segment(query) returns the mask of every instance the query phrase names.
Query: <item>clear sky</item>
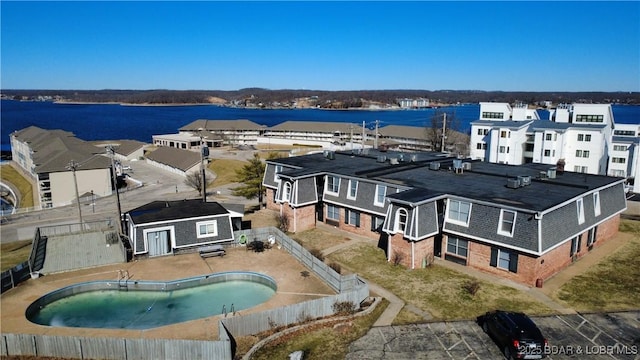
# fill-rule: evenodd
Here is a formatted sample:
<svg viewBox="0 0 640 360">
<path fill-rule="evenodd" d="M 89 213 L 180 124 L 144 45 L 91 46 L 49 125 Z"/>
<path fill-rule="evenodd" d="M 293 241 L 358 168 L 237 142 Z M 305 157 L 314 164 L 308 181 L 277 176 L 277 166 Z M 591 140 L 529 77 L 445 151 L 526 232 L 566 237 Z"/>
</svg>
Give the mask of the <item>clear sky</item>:
<svg viewBox="0 0 640 360">
<path fill-rule="evenodd" d="M 543 1 L 487 2 L 480 1 L 348 2 L 157 2 L 153 1 L 133 2 L 15 2 L 2 0 L 1 5 L 1 88 L 7 89 L 170 89 L 235 90 L 248 87 L 276 89 L 349 90 L 385 89 L 543 91 L 640 91 L 640 2 Z"/>
</svg>

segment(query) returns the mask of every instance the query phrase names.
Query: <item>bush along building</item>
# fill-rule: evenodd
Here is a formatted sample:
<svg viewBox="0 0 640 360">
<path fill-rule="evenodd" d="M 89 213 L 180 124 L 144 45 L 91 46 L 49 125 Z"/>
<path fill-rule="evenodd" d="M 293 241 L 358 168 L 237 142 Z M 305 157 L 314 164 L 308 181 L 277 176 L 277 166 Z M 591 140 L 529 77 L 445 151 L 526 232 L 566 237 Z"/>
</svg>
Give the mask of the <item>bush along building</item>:
<svg viewBox="0 0 640 360">
<path fill-rule="evenodd" d="M 436 258 L 461 264 L 532 286 L 537 285 L 611 238 L 617 233 L 620 215 L 626 208 L 624 179 L 594 174 L 567 172 L 560 168 L 543 164 L 506 165 L 456 158 L 435 152 L 401 153 L 366 150 L 362 152 L 329 152 L 267 161 L 263 184 L 267 190 L 267 207 L 277 211 L 288 219 L 290 233 L 313 229 L 317 223 L 325 223 L 347 231 L 376 239 L 386 254 L 387 260 L 414 269 L 430 265 Z"/>
</svg>

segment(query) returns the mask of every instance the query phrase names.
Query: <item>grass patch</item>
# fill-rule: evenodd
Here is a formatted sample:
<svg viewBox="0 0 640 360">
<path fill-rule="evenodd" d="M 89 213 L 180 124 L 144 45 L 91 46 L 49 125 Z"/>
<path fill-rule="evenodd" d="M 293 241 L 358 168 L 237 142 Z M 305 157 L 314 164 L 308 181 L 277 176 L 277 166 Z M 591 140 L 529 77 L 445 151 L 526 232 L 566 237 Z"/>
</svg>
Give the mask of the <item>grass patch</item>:
<svg viewBox="0 0 640 360">
<path fill-rule="evenodd" d="M 24 240 L 3 244 L 0 245 L 0 271 L 4 271 L 9 269 L 27 260 L 30 254 L 31 248 L 31 240 Z"/>
<path fill-rule="evenodd" d="M 423 317 L 410 310 L 409 311 L 405 305 L 401 310 L 396 316 L 392 322 L 392 325 L 402 325 L 415 324 L 424 323 L 427 321 Z"/>
<path fill-rule="evenodd" d="M 304 350 L 304 360 L 344 359 L 348 352 L 349 344 L 365 335 L 389 304 L 384 298 L 379 305 L 369 314 L 360 317 L 356 317 L 348 321 L 330 322 L 326 324 L 311 325 L 298 332 L 284 336 L 264 346 L 251 357 L 256 360 L 287 359 L 289 354 L 295 351 Z"/>
<path fill-rule="evenodd" d="M 634 236 L 630 241 L 583 274 L 575 277 L 562 286 L 557 293 L 558 298 L 566 302 L 577 311 L 615 311 L 637 309 L 640 302 L 640 257 L 640 236 Z M 637 229 L 638 222 L 634 221 L 633 225 L 622 223 L 621 227 Z M 631 232 L 638 234 L 637 230 Z"/>
<path fill-rule="evenodd" d="M 294 234 L 289 234 L 289 236 L 308 250 L 313 249 L 323 250 L 331 247 L 337 245 L 350 241 L 349 237 L 346 235 L 341 235 L 329 233 L 318 229 L 312 229 Z"/>
<path fill-rule="evenodd" d="M 10 165 L 2 165 L 0 168 L 0 177 L 3 181 L 11 184 L 16 187 L 19 193 L 15 195 L 20 197 L 19 202 L 19 208 L 29 208 L 34 207 L 33 190 L 31 183 L 26 179 L 17 171 Z"/>
<path fill-rule="evenodd" d="M 442 266 L 434 265 L 424 269 L 408 270 L 401 266 L 395 266 L 387 262 L 382 251 L 372 245 L 362 243 L 329 255 L 330 259 L 338 262 L 352 271 L 392 292 L 407 303 L 431 314 L 435 320 L 451 320 L 474 319 L 480 314 L 497 308 L 516 311 L 524 311 L 532 315 L 553 313 L 552 309 L 521 291 L 510 287 L 484 281 L 477 279 Z M 478 290 L 473 296 L 466 288 L 471 281 L 478 281 Z"/>
<path fill-rule="evenodd" d="M 236 171 L 242 168 L 249 163 L 247 161 L 243 161 L 228 159 L 214 159 L 209 163 L 208 168 L 216 174 L 216 179 L 207 187 L 214 187 L 221 186 L 237 182 L 236 175 Z"/>
</svg>

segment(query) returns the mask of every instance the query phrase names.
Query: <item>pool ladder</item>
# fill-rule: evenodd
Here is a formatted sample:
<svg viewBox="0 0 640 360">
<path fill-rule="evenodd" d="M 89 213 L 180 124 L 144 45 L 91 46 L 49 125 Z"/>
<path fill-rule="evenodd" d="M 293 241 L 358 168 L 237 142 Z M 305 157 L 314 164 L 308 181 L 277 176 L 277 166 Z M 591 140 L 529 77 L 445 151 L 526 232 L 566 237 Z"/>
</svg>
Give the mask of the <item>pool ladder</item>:
<svg viewBox="0 0 640 360">
<path fill-rule="evenodd" d="M 223 313 L 226 318 L 228 314 L 228 313 L 226 309 L 226 305 L 224 303 L 222 307 L 222 312 L 220 313 Z M 236 315 L 235 309 L 234 308 L 234 304 L 232 303 L 229 311 L 232 315 Z"/>
<path fill-rule="evenodd" d="M 130 275 L 128 270 L 118 270 L 118 285 L 119 289 L 124 290 L 128 290 L 128 280 L 130 279 Z"/>
</svg>

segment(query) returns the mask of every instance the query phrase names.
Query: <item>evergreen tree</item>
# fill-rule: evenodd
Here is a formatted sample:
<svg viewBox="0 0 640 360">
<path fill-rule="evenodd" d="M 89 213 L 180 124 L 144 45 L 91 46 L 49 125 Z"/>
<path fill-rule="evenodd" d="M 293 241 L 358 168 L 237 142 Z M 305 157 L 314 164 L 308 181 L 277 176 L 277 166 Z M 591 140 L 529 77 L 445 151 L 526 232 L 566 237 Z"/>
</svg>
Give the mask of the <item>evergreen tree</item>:
<svg viewBox="0 0 640 360">
<path fill-rule="evenodd" d="M 237 196 L 242 196 L 248 199 L 258 198 L 259 204 L 263 202 L 264 189 L 262 186 L 262 181 L 265 170 L 265 165 L 260 158 L 258 153 L 255 153 L 253 158 L 249 162 L 249 163 L 242 168 L 236 171 L 236 175 L 238 182 L 245 184 L 233 189 L 233 194 Z"/>
</svg>

